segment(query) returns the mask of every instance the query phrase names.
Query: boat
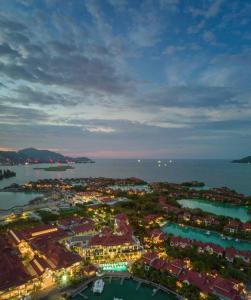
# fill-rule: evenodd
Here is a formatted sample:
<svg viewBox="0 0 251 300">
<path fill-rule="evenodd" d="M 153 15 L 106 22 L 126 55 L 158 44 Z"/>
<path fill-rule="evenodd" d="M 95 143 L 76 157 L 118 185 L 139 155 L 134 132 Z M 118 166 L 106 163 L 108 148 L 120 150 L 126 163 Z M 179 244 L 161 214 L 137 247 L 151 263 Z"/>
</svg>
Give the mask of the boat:
<svg viewBox="0 0 251 300">
<path fill-rule="evenodd" d="M 93 293 L 97 293 L 101 294 L 103 291 L 105 283 L 104 282 L 102 279 L 99 279 L 95 281 L 93 285 L 93 288 L 92 289 Z"/>
<path fill-rule="evenodd" d="M 221 239 L 225 240 L 226 238 L 222 233 L 221 235 Z"/>
<path fill-rule="evenodd" d="M 138 159 L 138 163 L 142 162 L 140 161 L 142 160 Z"/>
<path fill-rule="evenodd" d="M 114 297 L 114 300 L 122 300 L 124 299 L 120 298 Z"/>
<path fill-rule="evenodd" d="M 210 235 L 210 231 L 209 230 L 205 232 L 207 233 L 205 234 Z"/>
<path fill-rule="evenodd" d="M 232 240 L 232 237 L 227 237 L 228 240 Z"/>
<path fill-rule="evenodd" d="M 237 242 L 241 241 L 237 238 L 234 240 Z"/>
</svg>

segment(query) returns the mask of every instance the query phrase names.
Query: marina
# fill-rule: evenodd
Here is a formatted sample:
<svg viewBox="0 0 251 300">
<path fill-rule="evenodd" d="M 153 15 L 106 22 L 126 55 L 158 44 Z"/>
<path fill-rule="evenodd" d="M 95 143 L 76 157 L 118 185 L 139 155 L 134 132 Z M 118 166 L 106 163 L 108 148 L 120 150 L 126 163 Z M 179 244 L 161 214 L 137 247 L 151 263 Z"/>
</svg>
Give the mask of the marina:
<svg viewBox="0 0 251 300">
<path fill-rule="evenodd" d="M 166 289 L 156 284 L 151 284 L 150 282 L 136 278 L 134 280 L 124 277 L 122 281 L 120 277 L 117 278 L 113 277 L 108 277 L 104 279 L 104 286 L 102 294 L 102 300 L 136 300 L 141 299 L 148 300 L 152 299 L 159 300 L 175 300 L 179 299 L 177 296 L 171 293 Z M 81 290 L 81 292 L 75 295 L 70 299 L 77 300 L 89 299 L 91 300 L 100 299 L 101 295 L 98 293 L 94 293 L 92 289 L 93 283 L 89 283 L 87 288 Z M 96 282 L 103 279 L 98 279 Z"/>
</svg>

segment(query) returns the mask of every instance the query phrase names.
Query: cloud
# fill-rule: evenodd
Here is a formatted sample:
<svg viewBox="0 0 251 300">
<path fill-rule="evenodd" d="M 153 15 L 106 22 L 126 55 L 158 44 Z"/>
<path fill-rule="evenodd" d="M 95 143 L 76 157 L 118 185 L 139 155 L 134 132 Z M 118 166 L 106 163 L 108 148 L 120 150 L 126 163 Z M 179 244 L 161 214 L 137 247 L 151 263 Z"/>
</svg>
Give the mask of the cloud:
<svg viewBox="0 0 251 300">
<path fill-rule="evenodd" d="M 19 55 L 19 53 L 11 48 L 8 44 L 0 44 L 0 56 L 4 56 L 6 55 L 10 56 L 14 56 L 14 57 Z"/>
<path fill-rule="evenodd" d="M 128 36 L 131 42 L 133 42 L 136 46 L 145 48 L 152 47 L 159 43 L 163 28 L 162 26 L 162 22 L 161 18 L 157 14 L 156 9 L 147 3 L 143 3 L 138 10 L 133 11 L 132 16 L 132 24 L 131 24 Z"/>
<path fill-rule="evenodd" d="M 10 1 L 0 2 L 0 91 L 1 113 L 0 140 L 2 146 L 17 148 L 33 144 L 35 147 L 44 148 L 44 141 L 56 149 L 71 149 L 71 153 L 94 153 L 105 156 L 120 155 L 131 157 L 144 153 L 146 157 L 155 156 L 193 156 L 200 155 L 210 156 L 210 151 L 216 155 L 220 144 L 219 153 L 223 153 L 223 149 L 237 149 L 236 144 L 241 143 L 249 135 L 251 114 L 250 82 L 251 72 L 251 57 L 248 37 L 249 23 L 244 22 L 245 28 L 237 21 L 232 28 L 221 26 L 221 22 L 228 25 L 234 17 L 240 19 L 247 18 L 249 8 L 241 2 L 234 4 L 218 0 L 196 3 L 192 7 L 189 3 L 176 0 L 142 1 L 138 2 L 121 0 L 70 2 L 61 3 L 42 0 L 40 5 L 33 1 L 28 4 L 23 2 Z M 216 41 L 223 40 L 227 45 L 220 45 Z M 235 137 L 234 142 L 230 139 L 231 134 Z"/>
<path fill-rule="evenodd" d="M 112 7 L 113 6 L 116 9 L 120 10 L 118 11 L 122 11 L 126 8 L 127 4 L 127 1 L 125 0 L 108 0 L 108 1 Z"/>
<path fill-rule="evenodd" d="M 17 97 L 11 100 L 15 102 L 16 103 L 20 103 L 30 105 L 30 104 L 45 105 L 60 105 L 69 106 L 76 105 L 81 99 L 76 100 L 75 98 L 70 95 L 64 95 L 63 93 L 59 94 L 51 92 L 49 93 L 43 92 L 35 88 L 33 88 L 26 86 L 22 86 L 15 90 L 16 94 L 17 92 Z"/>
<path fill-rule="evenodd" d="M 0 16 L 0 28 L 4 29 L 2 30 L 13 31 L 17 31 L 21 32 L 26 30 L 27 28 L 24 24 L 11 20 L 8 19 L 2 16 Z"/>
<path fill-rule="evenodd" d="M 0 123 L 3 124 L 8 124 L 12 125 L 19 124 L 27 124 L 25 123 L 32 124 L 47 121 L 49 118 L 48 114 L 40 110 L 28 108 L 20 107 L 15 107 L 4 105 L 0 105 Z"/>
<path fill-rule="evenodd" d="M 204 41 L 210 43 L 215 41 L 215 37 L 213 33 L 212 32 L 207 30 L 208 31 L 204 31 L 203 36 Z"/>
<path fill-rule="evenodd" d="M 101 133 L 110 133 L 115 132 L 115 129 L 111 127 L 94 126 L 88 126 L 82 129 L 85 130 L 86 130 L 90 132 Z"/>
<path fill-rule="evenodd" d="M 190 7 L 189 10 L 190 14 L 191 13 L 193 17 L 196 17 L 201 16 L 206 18 L 207 19 L 212 18 L 218 15 L 220 11 L 222 5 L 224 1 L 225 0 L 214 0 L 210 2 L 208 3 L 210 3 L 207 8 L 201 9 L 193 7 Z"/>
<path fill-rule="evenodd" d="M 171 55 L 178 52 L 184 51 L 186 48 L 185 46 L 177 46 L 171 45 L 169 46 L 165 49 L 164 54 Z"/>
</svg>

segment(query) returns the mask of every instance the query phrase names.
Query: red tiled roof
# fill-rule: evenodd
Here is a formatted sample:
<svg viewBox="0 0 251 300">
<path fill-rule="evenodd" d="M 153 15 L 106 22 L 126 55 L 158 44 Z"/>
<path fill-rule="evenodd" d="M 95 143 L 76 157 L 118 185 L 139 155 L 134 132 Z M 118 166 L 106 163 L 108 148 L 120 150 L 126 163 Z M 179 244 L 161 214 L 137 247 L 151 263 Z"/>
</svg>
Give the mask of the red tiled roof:
<svg viewBox="0 0 251 300">
<path fill-rule="evenodd" d="M 243 224 L 243 229 L 246 230 L 251 230 L 251 221 L 247 222 Z"/>
<path fill-rule="evenodd" d="M 31 275 L 27 274 L 25 270 L 21 260 L 16 252 L 12 248 L 7 239 L 5 236 L 1 235 L 0 238 L 0 289 L 1 291 L 9 288 L 21 285 L 25 283 L 31 279 Z"/>
<path fill-rule="evenodd" d="M 217 277 L 214 281 L 212 287 L 215 292 L 229 299 L 236 299 L 236 297 L 238 294 L 238 293 L 234 288 L 235 283 L 230 280 L 224 279 L 221 277 Z"/>
<path fill-rule="evenodd" d="M 158 256 L 156 252 L 146 252 L 145 254 L 144 252 L 143 259 L 146 264 L 149 264 L 154 260 L 158 258 Z"/>
<path fill-rule="evenodd" d="M 115 217 L 115 219 L 123 222 L 127 222 L 128 220 L 128 216 L 126 214 L 122 213 L 121 214 L 117 214 Z"/>
<path fill-rule="evenodd" d="M 160 215 L 152 214 L 148 215 L 144 217 L 144 222 L 147 223 L 148 223 L 155 220 L 160 217 Z"/>
<path fill-rule="evenodd" d="M 167 238 L 167 236 L 164 232 L 157 228 L 157 229 L 152 230 L 150 233 L 151 238 L 157 238 L 163 241 L 165 241 Z"/>
<path fill-rule="evenodd" d="M 73 227 L 72 230 L 75 234 L 77 234 L 85 232 L 91 231 L 95 229 L 95 227 L 93 223 L 85 223 L 87 224 L 83 224 L 76 226 Z"/>
<path fill-rule="evenodd" d="M 230 259 L 233 259 L 234 258 L 236 254 L 236 250 L 234 248 L 230 247 L 226 249 L 225 252 L 225 256 Z"/>
<path fill-rule="evenodd" d="M 128 243 L 128 244 L 132 243 L 132 236 L 130 235 L 117 235 L 111 234 L 109 235 L 96 235 L 91 238 L 89 242 L 89 245 L 92 246 L 116 246 Z"/>
<path fill-rule="evenodd" d="M 186 270 L 179 275 L 179 280 L 184 281 L 186 281 L 200 289 L 202 291 L 206 293 L 209 293 L 210 291 L 210 284 L 209 280 L 205 274 L 190 270 Z"/>
<path fill-rule="evenodd" d="M 97 267 L 91 264 L 86 266 L 83 268 L 83 270 L 84 272 L 90 274 L 88 273 L 96 272 L 97 271 Z"/>
<path fill-rule="evenodd" d="M 52 269 L 57 269 L 66 268 L 81 260 L 81 258 L 79 255 L 69 251 L 56 241 L 52 239 L 49 239 L 42 237 L 32 240 L 31 244 L 33 248 L 46 257 L 46 262 L 50 265 Z"/>
<path fill-rule="evenodd" d="M 61 225 L 67 227 L 72 226 L 70 225 L 74 225 L 81 224 L 82 220 L 80 217 L 76 217 L 72 216 L 74 217 L 66 218 L 62 219 L 58 221 L 59 226 Z"/>
<path fill-rule="evenodd" d="M 151 264 L 152 267 L 157 270 L 161 270 L 165 268 L 167 264 L 166 260 L 165 260 L 158 258 L 154 260 Z"/>
<path fill-rule="evenodd" d="M 167 264 L 167 269 L 172 275 L 177 276 L 178 276 L 185 267 L 186 265 L 184 261 L 180 259 L 174 259 L 176 260 L 168 261 Z"/>
</svg>

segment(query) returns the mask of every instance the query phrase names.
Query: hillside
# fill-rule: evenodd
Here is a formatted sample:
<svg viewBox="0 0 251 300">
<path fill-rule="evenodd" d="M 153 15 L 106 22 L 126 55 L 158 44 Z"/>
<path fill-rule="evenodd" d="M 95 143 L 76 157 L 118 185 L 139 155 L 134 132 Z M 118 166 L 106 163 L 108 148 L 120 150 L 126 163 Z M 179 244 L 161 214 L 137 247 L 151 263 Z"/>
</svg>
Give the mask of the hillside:
<svg viewBox="0 0 251 300">
<path fill-rule="evenodd" d="M 241 159 L 235 160 L 234 160 L 231 162 L 236 163 L 251 163 L 251 156 L 248 156 Z"/>
<path fill-rule="evenodd" d="M 5 165 L 29 164 L 48 163 L 66 163 L 70 162 L 81 163 L 90 163 L 94 162 L 90 159 L 86 157 L 71 157 L 65 156 L 59 153 L 47 150 L 40 150 L 33 148 L 27 148 L 17 151 L 18 152 L 12 151 L 0 151 L 0 164 Z"/>
</svg>

